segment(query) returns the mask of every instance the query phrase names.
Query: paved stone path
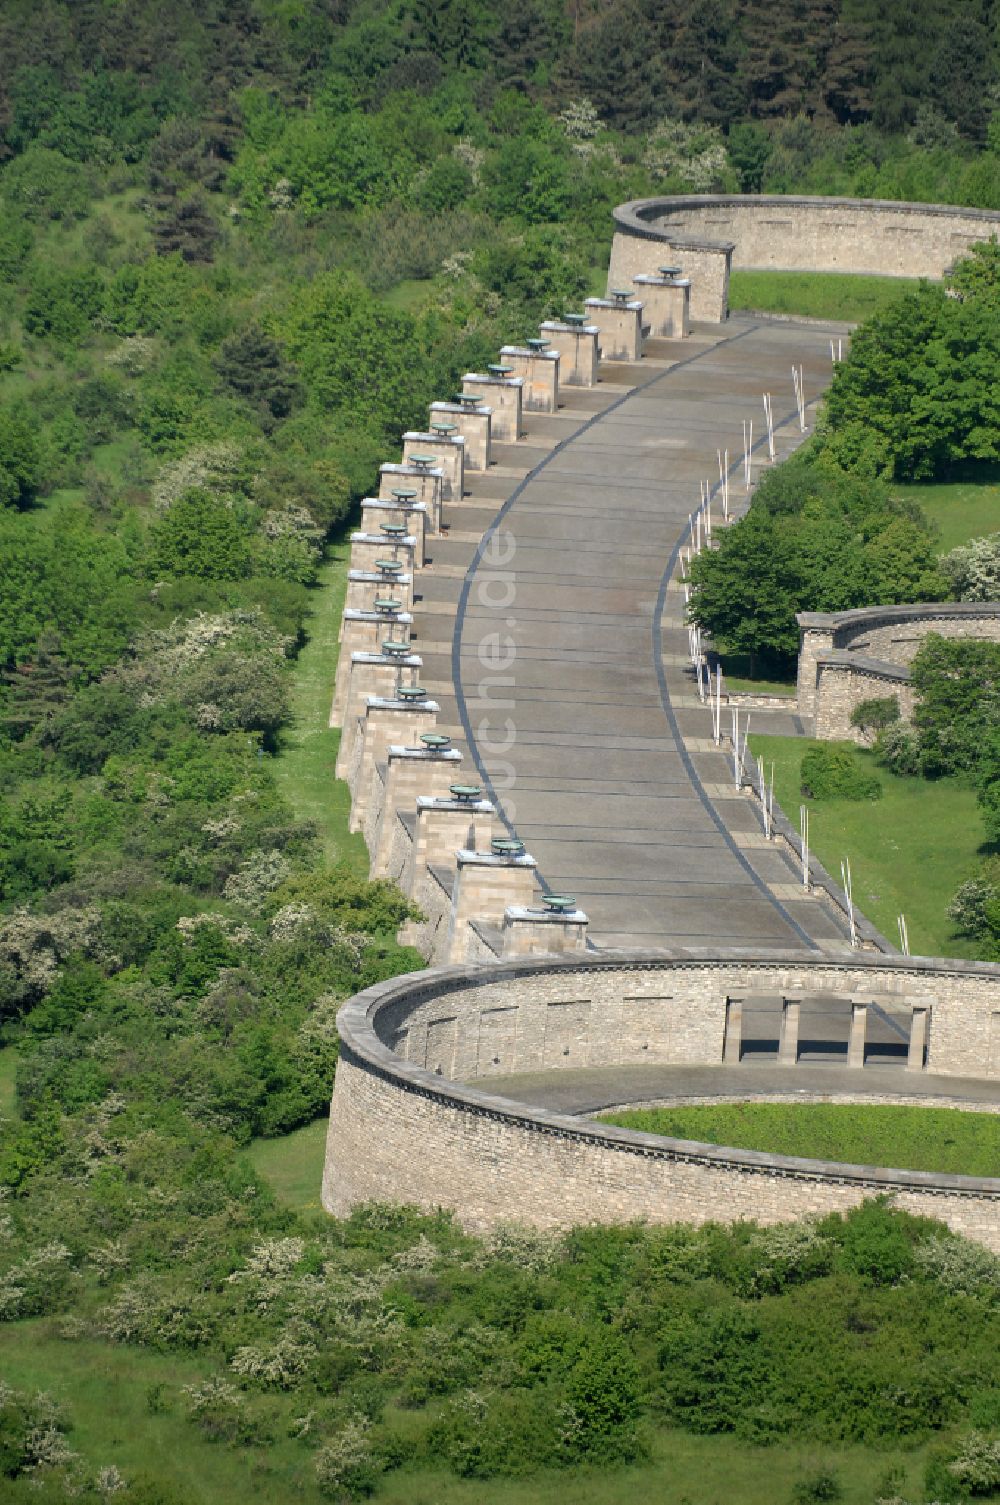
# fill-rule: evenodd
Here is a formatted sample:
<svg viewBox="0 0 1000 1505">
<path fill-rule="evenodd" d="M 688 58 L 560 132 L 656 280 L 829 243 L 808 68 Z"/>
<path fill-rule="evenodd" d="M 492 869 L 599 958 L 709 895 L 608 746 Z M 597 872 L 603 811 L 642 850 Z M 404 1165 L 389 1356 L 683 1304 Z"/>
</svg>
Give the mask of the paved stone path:
<svg viewBox="0 0 1000 1505">
<path fill-rule="evenodd" d="M 1000 1088 L 993 1082 L 921 1073 L 891 1067 L 855 1069 L 838 1066 L 806 1066 L 800 1063 L 793 1068 L 742 1064 L 728 1067 L 637 1066 L 580 1068 L 492 1077 L 473 1084 L 501 1097 L 566 1114 L 593 1115 L 617 1106 L 665 1102 L 679 1097 L 700 1098 L 807 1097 L 845 1095 L 863 1097 L 940 1097 L 987 1108 L 1000 1105 Z"/>
<path fill-rule="evenodd" d="M 840 946 L 845 937 L 838 919 L 797 890 L 791 864 L 763 840 L 747 797 L 734 794 L 727 759 L 710 744 L 710 714 L 699 704 L 688 661 L 680 585 L 672 578 L 702 478 L 718 478 L 717 450 L 729 448 L 732 502 L 742 501 L 742 419 L 753 419 L 758 475 L 764 463 L 762 391 L 772 392 L 780 456 L 799 442 L 790 368 L 802 364 L 807 397 L 817 398 L 830 375 L 829 326 L 732 319 L 725 327 L 704 326 L 685 342 L 654 342 L 641 364 L 602 367 L 602 384 L 591 391 L 564 390 L 565 406 L 557 415 L 526 415 L 527 441 L 500 447 L 493 470 L 467 478 L 472 495 L 449 509 L 450 535 L 435 545 L 416 608 L 416 649 L 425 657 L 422 677 L 469 750 L 510 825 L 535 857 L 546 887 L 574 894 L 590 916 L 591 941 L 600 946 L 697 945 Z M 787 713 L 752 714 L 756 730 L 802 731 Z M 478 554 L 474 545 L 493 515 L 495 522 Z"/>
</svg>

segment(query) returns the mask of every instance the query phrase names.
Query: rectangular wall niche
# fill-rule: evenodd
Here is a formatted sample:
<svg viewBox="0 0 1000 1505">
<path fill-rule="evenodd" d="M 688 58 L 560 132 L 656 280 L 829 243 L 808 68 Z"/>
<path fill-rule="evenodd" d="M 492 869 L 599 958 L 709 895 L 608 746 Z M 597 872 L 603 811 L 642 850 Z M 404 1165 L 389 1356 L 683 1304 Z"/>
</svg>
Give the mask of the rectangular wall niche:
<svg viewBox="0 0 1000 1505">
<path fill-rule="evenodd" d="M 553 1068 L 588 1065 L 589 1057 L 590 999 L 548 1002 L 545 1015 L 544 1067 Z"/>
<path fill-rule="evenodd" d="M 624 1065 L 646 1062 L 666 1062 L 669 1058 L 670 1028 L 669 1006 L 673 995 L 651 996 L 626 996 L 622 1000 L 621 1039 L 621 1060 Z"/>
<path fill-rule="evenodd" d="M 518 1006 L 483 1010 L 480 1015 L 477 1070 L 478 1077 L 513 1072 L 515 1068 L 516 1034 Z"/>
<path fill-rule="evenodd" d="M 427 1026 L 425 1068 L 446 1077 L 453 1077 L 456 1042 L 456 1016 L 451 1016 L 430 1021 Z"/>
</svg>

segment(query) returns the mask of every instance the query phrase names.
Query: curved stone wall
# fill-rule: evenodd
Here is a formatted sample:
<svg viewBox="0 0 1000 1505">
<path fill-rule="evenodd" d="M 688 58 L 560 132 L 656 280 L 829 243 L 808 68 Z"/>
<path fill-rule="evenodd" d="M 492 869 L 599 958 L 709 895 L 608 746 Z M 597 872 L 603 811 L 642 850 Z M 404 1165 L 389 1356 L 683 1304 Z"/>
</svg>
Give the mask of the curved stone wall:
<svg viewBox="0 0 1000 1505">
<path fill-rule="evenodd" d="M 692 195 L 635 200 L 614 210 L 615 232 L 609 271 L 609 288 L 630 286 L 634 275 L 653 272 L 667 259 L 674 260 L 692 281 L 691 315 L 696 319 L 716 320 L 727 317 L 729 267 L 852 272 L 904 277 L 939 277 L 973 244 L 1000 232 L 1000 213 L 994 211 L 889 201 L 781 196 Z"/>
<path fill-rule="evenodd" d="M 323 1193 L 326 1210 L 341 1216 L 363 1201 L 391 1200 L 451 1209 L 473 1229 L 511 1218 L 546 1227 L 593 1221 L 755 1219 L 768 1223 L 850 1206 L 878 1192 L 890 1193 L 900 1206 L 934 1216 L 1000 1250 L 1000 1181 L 810 1161 L 658 1138 L 524 1106 L 490 1094 L 478 1084 L 496 1073 L 641 1061 L 719 1064 L 735 1000 L 749 993 L 833 994 L 895 1002 L 930 1020 L 927 1061 L 936 1074 L 1000 1075 L 1000 969 L 983 964 L 887 957 L 816 960 L 810 955 L 750 952 L 719 957 L 693 952 L 611 955 L 582 962 L 553 958 L 469 968 L 440 968 L 386 982 L 357 995 L 339 1013 L 341 1051 L 332 1103 Z"/>
<path fill-rule="evenodd" d="M 1000 603 L 946 602 L 865 608 L 836 613 L 799 613 L 800 636 L 797 678 L 797 704 L 800 714 L 814 717 L 814 733 L 819 738 L 861 739 L 858 730 L 851 726 L 850 715 L 855 706 L 865 699 L 896 695 L 904 718 L 912 714 L 913 698 L 908 669 L 926 635 L 933 632 L 950 639 L 974 638 L 1000 642 Z"/>
</svg>

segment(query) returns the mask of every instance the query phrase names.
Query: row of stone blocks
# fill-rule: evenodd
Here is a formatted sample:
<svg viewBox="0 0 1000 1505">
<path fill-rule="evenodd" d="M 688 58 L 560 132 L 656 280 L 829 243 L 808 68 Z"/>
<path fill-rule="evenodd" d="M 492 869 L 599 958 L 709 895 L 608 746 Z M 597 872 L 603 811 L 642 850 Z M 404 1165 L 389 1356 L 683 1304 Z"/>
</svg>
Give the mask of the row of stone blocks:
<svg viewBox="0 0 1000 1505">
<path fill-rule="evenodd" d="M 365 833 L 374 877 L 391 877 L 414 901 L 426 918 L 408 923 L 400 934 L 435 962 L 469 961 L 487 956 L 579 950 L 586 946 L 586 916 L 574 907 L 535 906 L 535 859 L 505 838 L 496 821 L 496 810 L 477 787 L 457 783 L 461 755 L 435 728 L 439 708 L 416 683 L 422 660 L 410 647 L 415 575 L 428 564 L 428 540 L 445 527 L 447 506 L 464 496 L 466 470 L 484 470 L 491 464 L 493 442 L 516 443 L 525 437 L 524 412 L 556 412 L 561 385 L 589 387 L 597 383 L 600 359 L 639 360 L 645 336 L 688 334 L 690 285 L 668 268 L 658 275 L 637 277 L 642 299 L 617 289 L 609 299 L 586 299 L 585 313 L 541 324 L 539 339 L 502 349 L 500 362 L 483 373 L 466 373 L 459 396 L 430 404 L 428 429 L 404 434 L 402 462 L 381 465 L 378 495 L 362 500 L 360 529 L 354 535 L 330 722 L 343 728 L 337 770 L 351 790 L 351 829 Z"/>
</svg>

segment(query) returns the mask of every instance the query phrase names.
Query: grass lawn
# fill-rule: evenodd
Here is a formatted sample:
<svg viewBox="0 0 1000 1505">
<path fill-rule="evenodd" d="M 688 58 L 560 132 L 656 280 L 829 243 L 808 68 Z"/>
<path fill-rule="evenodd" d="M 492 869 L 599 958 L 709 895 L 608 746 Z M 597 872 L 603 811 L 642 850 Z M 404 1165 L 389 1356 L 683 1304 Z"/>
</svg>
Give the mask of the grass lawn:
<svg viewBox="0 0 1000 1505">
<path fill-rule="evenodd" d="M 175 1353 L 163 1355 L 91 1340 L 67 1341 L 57 1336 L 55 1323 L 42 1319 L 5 1325 L 2 1376 L 16 1388 L 47 1391 L 65 1405 L 73 1424 L 68 1440 L 94 1470 L 113 1463 L 128 1477 L 146 1474 L 188 1505 L 283 1505 L 292 1500 L 319 1505 L 322 1498 L 313 1483 L 309 1450 L 325 1440 L 318 1434 L 304 1445 L 290 1438 L 297 1397 L 269 1396 L 272 1436 L 256 1447 L 207 1442 L 186 1419 L 182 1389 L 224 1369 L 221 1358 L 214 1367 Z M 784 1444 L 779 1448 L 756 1448 L 725 1437 L 699 1437 L 659 1428 L 651 1433 L 651 1457 L 643 1465 L 613 1470 L 565 1470 L 521 1480 L 462 1480 L 444 1471 L 406 1467 L 381 1479 L 373 1497 L 387 1505 L 566 1505 L 631 1505 L 635 1501 L 656 1501 L 658 1505 L 775 1505 L 790 1500 L 798 1482 L 825 1466 L 837 1474 L 845 1505 L 870 1505 L 891 1468 L 900 1470 L 898 1489 L 908 1485 L 908 1498 L 918 1498 L 925 1452 Z M 25 1478 L 0 1490 L 4 1501 L 27 1503 L 38 1497 L 35 1482 Z M 427 1425 L 424 1414 L 393 1413 L 392 1420 L 416 1435 Z"/>
<path fill-rule="evenodd" d="M 0 1050 L 0 1119 L 15 1117 L 15 1082 L 16 1070 L 19 1058 L 18 1053 L 13 1046 L 8 1046 Z"/>
<path fill-rule="evenodd" d="M 939 552 L 945 553 L 973 538 L 1000 530 L 1000 477 L 952 483 L 918 483 L 893 487 L 894 493 L 917 502 L 925 514 L 940 530 Z"/>
<path fill-rule="evenodd" d="M 246 1153 L 254 1168 L 270 1186 L 278 1200 L 300 1212 L 320 1210 L 320 1191 L 328 1123 L 327 1118 L 321 1118 L 306 1126 L 278 1138 L 253 1140 Z"/>
<path fill-rule="evenodd" d="M 729 294 L 730 307 L 734 310 L 748 309 L 848 322 L 859 322 L 918 284 L 912 279 L 818 272 L 736 270 L 731 275 Z"/>
<path fill-rule="evenodd" d="M 204 1440 L 186 1416 L 186 1401 L 181 1388 L 225 1371 L 224 1359 L 199 1361 L 177 1353 L 159 1355 L 138 1348 L 92 1340 L 69 1341 L 59 1338 L 54 1321 L 38 1319 L 4 1325 L 2 1377 L 17 1389 L 44 1390 L 65 1407 L 73 1424 L 67 1440 L 93 1470 L 114 1463 L 128 1479 L 143 1474 L 171 1491 L 170 1499 L 184 1500 L 187 1505 L 283 1505 L 291 1499 L 317 1505 L 322 1501 L 300 1445 L 287 1436 L 295 1402 L 282 1399 L 274 1408 L 282 1413 L 273 1436 L 254 1448 Z M 5 1501 L 31 1501 L 39 1492 L 30 1477 L 17 1482 L 5 1481 L 0 1496 Z"/>
<path fill-rule="evenodd" d="M 767 695 L 783 695 L 794 697 L 796 693 L 796 682 L 794 668 L 790 671 L 789 678 L 750 677 L 750 656 L 746 654 L 725 654 L 720 656 L 723 673 L 723 683 L 724 689 Z"/>
<path fill-rule="evenodd" d="M 805 800 L 800 791 L 800 762 L 812 740 L 754 735 L 749 740 L 754 756 L 763 756 L 766 770 L 775 763 L 775 795 L 793 826 L 797 828 L 801 803 L 810 807 L 810 848 L 838 882 L 841 861 L 846 855 L 851 861 L 855 903 L 889 940 L 897 941 L 896 917 L 901 911 L 907 919 L 911 951 L 920 955 L 975 956 L 974 943 L 955 935 L 945 911 L 957 887 L 975 868 L 984 834 L 973 788 L 954 778 L 934 781 L 900 777 L 876 768 L 870 754 L 861 754 L 883 781 L 884 795 L 879 801 Z"/>
<path fill-rule="evenodd" d="M 908 1106 L 776 1103 L 746 1103 L 635 1110 L 601 1116 L 602 1121 L 638 1131 L 786 1155 L 897 1168 L 985 1176 L 1000 1175 L 1000 1115 Z"/>
<path fill-rule="evenodd" d="M 346 538 L 331 545 L 313 597 L 315 603 L 307 624 L 308 640 L 297 658 L 292 687 L 292 715 L 273 768 L 280 789 L 298 818 L 316 823 L 328 862 L 347 861 L 360 876 L 367 877 L 369 868 L 368 852 L 361 834 L 348 834 L 349 796 L 347 785 L 334 775 L 340 732 L 327 726 L 339 650 L 338 635 L 345 594 L 350 545 Z"/>
</svg>

